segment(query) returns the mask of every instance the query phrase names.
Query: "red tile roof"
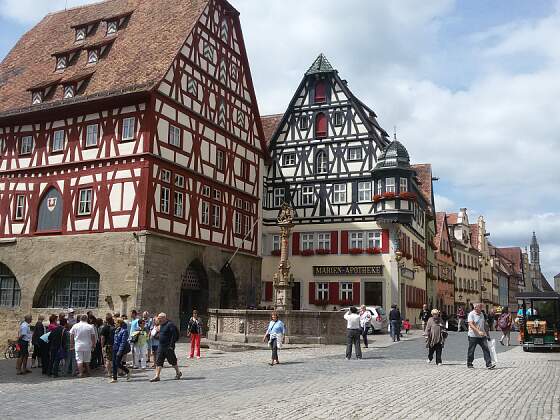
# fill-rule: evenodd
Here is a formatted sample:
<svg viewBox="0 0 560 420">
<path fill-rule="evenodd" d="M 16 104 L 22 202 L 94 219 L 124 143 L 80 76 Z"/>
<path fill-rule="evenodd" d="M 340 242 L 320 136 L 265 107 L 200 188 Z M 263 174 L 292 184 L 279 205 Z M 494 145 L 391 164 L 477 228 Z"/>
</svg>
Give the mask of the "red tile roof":
<svg viewBox="0 0 560 420">
<path fill-rule="evenodd" d="M 474 248 L 479 249 L 479 229 L 478 224 L 470 224 L 471 236 L 471 243 Z"/>
<path fill-rule="evenodd" d="M 432 203 L 432 171 L 431 164 L 416 164 L 411 166 L 416 172 L 416 176 L 419 183 L 420 190 L 426 201 L 431 205 Z"/>
<path fill-rule="evenodd" d="M 453 225 L 457 224 L 458 217 L 458 213 L 451 213 L 447 214 L 447 221 L 448 225 Z"/>
<path fill-rule="evenodd" d="M 436 215 L 436 233 L 434 238 L 435 244 L 439 250 L 441 243 L 442 235 L 444 231 L 446 228 L 444 223 L 446 216 L 445 212 L 437 212 Z"/>
<path fill-rule="evenodd" d="M 275 131 L 283 118 L 283 114 L 275 114 L 273 115 L 267 115 L 261 117 L 261 121 L 263 128 L 266 143 L 268 144 L 273 136 Z"/>
<path fill-rule="evenodd" d="M 497 252 L 503 257 L 512 262 L 516 274 L 521 275 L 522 273 L 522 252 L 521 248 L 517 247 L 505 247 L 503 248 L 496 248 Z"/>
<path fill-rule="evenodd" d="M 50 14 L 22 37 L 0 64 L 0 116 L 26 112 L 58 104 L 62 98 L 62 86 L 47 103 L 31 107 L 31 94 L 28 89 L 59 77 L 70 78 L 89 69 L 95 69 L 95 73 L 80 96 L 85 100 L 93 95 L 97 97 L 116 95 L 125 92 L 150 90 L 162 79 L 209 1 L 205 0 L 111 0 L 99 3 Z M 87 65 L 87 51 L 81 51 L 76 62 L 71 64 L 62 74 L 55 72 L 56 59 L 51 55 L 57 52 L 72 50 L 76 46 L 74 25 L 97 21 L 97 30 L 88 35 L 83 45 L 92 45 L 106 40 L 104 20 L 132 12 L 128 23 L 120 28 L 108 53 L 99 59 L 97 64 Z"/>
</svg>

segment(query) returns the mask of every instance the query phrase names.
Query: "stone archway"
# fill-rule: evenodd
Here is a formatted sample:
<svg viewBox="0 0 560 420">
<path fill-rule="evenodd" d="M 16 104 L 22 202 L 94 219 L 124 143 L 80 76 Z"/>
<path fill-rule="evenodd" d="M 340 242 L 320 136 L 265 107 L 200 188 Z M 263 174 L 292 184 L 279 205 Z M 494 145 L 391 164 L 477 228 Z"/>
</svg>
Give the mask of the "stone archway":
<svg viewBox="0 0 560 420">
<path fill-rule="evenodd" d="M 180 316 L 180 328 L 185 329 L 189 319 L 192 315 L 192 311 L 196 309 L 204 321 L 208 310 L 209 295 L 208 278 L 205 270 L 201 262 L 195 258 L 189 265 L 185 271 L 181 275 Z"/>
<path fill-rule="evenodd" d="M 238 297 L 236 280 L 235 275 L 232 270 L 230 265 L 227 262 L 220 271 L 221 275 L 220 300 L 220 309 L 234 309 L 238 307 Z"/>
</svg>

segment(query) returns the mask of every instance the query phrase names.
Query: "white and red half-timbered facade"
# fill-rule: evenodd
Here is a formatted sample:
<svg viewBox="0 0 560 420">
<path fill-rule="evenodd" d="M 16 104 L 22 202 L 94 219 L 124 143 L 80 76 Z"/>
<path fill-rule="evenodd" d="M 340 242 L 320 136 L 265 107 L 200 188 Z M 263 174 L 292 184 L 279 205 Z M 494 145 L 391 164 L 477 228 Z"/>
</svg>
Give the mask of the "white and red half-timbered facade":
<svg viewBox="0 0 560 420">
<path fill-rule="evenodd" d="M 186 315 L 194 307 L 243 307 L 256 305 L 255 286 L 260 284 L 260 193 L 262 185 L 264 138 L 239 20 L 239 13 L 225 0 L 186 1 L 113 0 L 48 15 L 20 40 L 0 65 L 0 264 L 0 310 L 22 311 L 69 307 L 98 310 L 126 310 L 138 305 L 149 310 L 165 310 L 175 318 Z"/>
</svg>

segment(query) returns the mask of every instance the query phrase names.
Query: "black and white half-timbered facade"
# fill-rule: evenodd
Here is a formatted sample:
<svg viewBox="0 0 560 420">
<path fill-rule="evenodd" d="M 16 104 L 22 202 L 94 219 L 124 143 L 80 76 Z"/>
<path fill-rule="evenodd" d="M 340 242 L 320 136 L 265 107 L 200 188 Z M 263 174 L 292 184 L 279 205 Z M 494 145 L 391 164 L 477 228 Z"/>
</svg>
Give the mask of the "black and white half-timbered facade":
<svg viewBox="0 0 560 420">
<path fill-rule="evenodd" d="M 293 309 L 309 309 L 330 308 L 362 303 L 387 307 L 392 302 L 413 308 L 425 300 L 425 275 L 421 265 L 425 263 L 424 215 L 429 202 L 420 191 L 414 171 L 407 162 L 408 168 L 394 168 L 393 173 L 374 181 L 378 160 L 396 145 L 377 122 L 376 113 L 357 98 L 322 53 L 305 74 L 284 115 L 264 116 L 263 124 L 269 147 L 270 159 L 266 168 L 263 203 L 263 302 L 267 304 L 273 301 L 272 277 L 278 264 L 280 244 L 279 230 L 275 225 L 282 202 L 288 202 L 295 210 L 295 224 L 290 245 L 290 260 L 295 283 L 293 294 Z M 394 253 L 402 249 L 405 256 L 397 262 Z M 391 159 L 386 159 L 387 167 L 377 172 L 391 171 Z M 410 259 L 406 258 L 405 248 L 410 250 Z"/>
</svg>

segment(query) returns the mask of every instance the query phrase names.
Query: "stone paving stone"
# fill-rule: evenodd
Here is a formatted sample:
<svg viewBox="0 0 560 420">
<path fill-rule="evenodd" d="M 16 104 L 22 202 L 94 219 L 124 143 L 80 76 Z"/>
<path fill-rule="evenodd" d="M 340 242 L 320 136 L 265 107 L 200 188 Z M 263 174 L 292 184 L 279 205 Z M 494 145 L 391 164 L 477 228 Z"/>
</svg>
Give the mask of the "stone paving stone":
<svg viewBox="0 0 560 420">
<path fill-rule="evenodd" d="M 165 368 L 160 383 L 148 383 L 153 371 L 136 371 L 131 381 L 108 384 L 106 379 L 99 376 L 83 379 L 45 379 L 35 369 L 33 374 L 15 377 L 13 361 L 0 361 L 0 419 L 29 417 L 81 419 L 153 419 L 154 415 L 162 418 L 267 419 L 341 418 L 426 419 L 560 419 L 560 353 L 523 353 L 520 346 L 498 347 L 498 368 L 493 371 L 485 370 L 481 352 L 477 350 L 474 369 L 466 369 L 467 334 L 451 333 L 444 350 L 444 366 L 426 365 L 426 348 L 419 332 L 415 331 L 405 342 L 393 344 L 387 335 L 375 336 L 371 349 L 363 349 L 365 359 L 345 361 L 343 346 L 324 346 L 313 348 L 283 350 L 280 354 L 281 366 L 268 366 L 270 352 L 265 350 L 229 353 L 203 349 L 201 360 L 186 358 L 188 347 L 184 344 L 178 345 L 178 353 L 184 376 L 183 380 L 173 381 L 173 369 Z"/>
</svg>

